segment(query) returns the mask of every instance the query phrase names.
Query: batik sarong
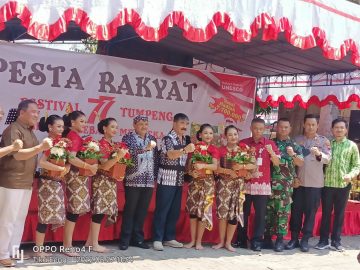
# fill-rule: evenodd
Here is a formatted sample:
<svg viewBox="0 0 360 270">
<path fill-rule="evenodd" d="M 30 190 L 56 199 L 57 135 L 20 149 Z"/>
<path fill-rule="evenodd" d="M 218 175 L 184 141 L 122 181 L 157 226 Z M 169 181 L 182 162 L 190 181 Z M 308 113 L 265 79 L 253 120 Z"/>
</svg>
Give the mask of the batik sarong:
<svg viewBox="0 0 360 270">
<path fill-rule="evenodd" d="M 213 226 L 212 213 L 212 208 L 214 197 L 215 187 L 213 174 L 212 174 L 202 178 L 193 179 L 189 184 L 188 193 L 186 204 L 186 209 L 190 214 L 198 217 L 205 224 L 205 228 L 211 231 Z"/>
<path fill-rule="evenodd" d="M 92 189 L 91 208 L 93 214 L 104 214 L 108 216 L 106 225 L 110 225 L 116 222 L 117 217 L 118 213 L 117 196 L 117 182 L 113 179 L 99 172 L 92 178 Z"/>
<path fill-rule="evenodd" d="M 67 206 L 67 211 L 73 214 L 78 214 L 82 215 L 90 211 L 90 204 L 89 181 L 90 177 L 86 176 L 80 176 L 78 171 L 71 169 L 69 173 L 65 177 L 66 186 Z"/>
<path fill-rule="evenodd" d="M 38 184 L 38 219 L 39 223 L 52 225 L 53 230 L 64 225 L 65 221 L 65 202 L 63 186 L 61 180 L 53 179 L 46 177 L 40 177 Z"/>
<path fill-rule="evenodd" d="M 216 182 L 216 193 L 217 215 L 218 219 L 232 220 L 236 219 L 243 227 L 243 205 L 245 200 L 244 187 L 244 180 L 241 178 L 231 179 L 229 176 L 221 175 Z"/>
</svg>

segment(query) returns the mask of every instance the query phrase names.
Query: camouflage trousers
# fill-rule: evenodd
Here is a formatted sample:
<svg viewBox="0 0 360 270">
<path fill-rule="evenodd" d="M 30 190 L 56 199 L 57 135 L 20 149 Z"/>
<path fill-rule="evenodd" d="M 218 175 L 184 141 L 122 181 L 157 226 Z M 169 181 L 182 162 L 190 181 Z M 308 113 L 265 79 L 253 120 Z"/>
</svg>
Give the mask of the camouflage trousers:
<svg viewBox="0 0 360 270">
<path fill-rule="evenodd" d="M 285 205 L 282 200 L 270 198 L 268 201 L 267 205 L 266 220 L 266 234 L 271 235 L 280 235 L 284 236 L 287 235 L 288 229 L 288 222 L 289 216 L 291 209 L 291 204 L 289 204 Z"/>
<path fill-rule="evenodd" d="M 284 236 L 287 235 L 288 229 L 288 225 L 289 215 L 291 211 L 291 207 L 292 199 L 291 200 L 292 192 L 292 186 L 284 181 L 282 187 L 283 189 L 272 190 L 272 194 L 269 199 L 267 204 L 266 217 L 265 222 L 266 220 L 266 226 L 265 235 L 280 235 Z"/>
</svg>

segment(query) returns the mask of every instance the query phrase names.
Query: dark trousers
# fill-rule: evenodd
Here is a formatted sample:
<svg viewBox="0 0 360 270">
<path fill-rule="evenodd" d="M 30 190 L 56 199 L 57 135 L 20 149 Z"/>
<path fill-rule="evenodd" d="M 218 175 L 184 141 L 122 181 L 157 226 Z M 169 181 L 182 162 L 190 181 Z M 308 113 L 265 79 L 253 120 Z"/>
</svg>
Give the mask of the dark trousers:
<svg viewBox="0 0 360 270">
<path fill-rule="evenodd" d="M 121 232 L 120 241 L 122 244 L 129 245 L 130 241 L 137 242 L 143 242 L 144 238 L 143 227 L 144 223 L 152 196 L 153 192 L 153 188 L 149 187 L 125 187 L 125 203 L 122 220 Z"/>
<path fill-rule="evenodd" d="M 268 199 L 268 195 L 253 195 L 245 194 L 244 211 L 244 227 L 238 226 L 238 242 L 244 242 L 247 240 L 248 220 L 250 215 L 251 209 L 251 205 L 253 204 L 255 211 L 255 217 L 253 227 L 253 236 L 251 240 L 252 242 L 261 240 L 263 236 L 265 228 L 265 222 L 266 208 Z"/>
<path fill-rule="evenodd" d="M 342 230 L 343 224 L 346 205 L 349 197 L 349 193 L 351 188 L 351 183 L 346 188 L 340 188 L 324 187 L 322 194 L 322 216 L 320 232 L 320 241 L 328 241 L 329 237 L 332 211 L 334 210 L 334 217 L 332 231 L 331 236 L 331 240 L 335 242 L 340 242 L 342 238 L 340 238 Z"/>
<path fill-rule="evenodd" d="M 291 209 L 290 227 L 291 233 L 298 236 L 302 228 L 303 237 L 308 238 L 312 236 L 313 229 L 315 221 L 315 216 L 317 212 L 320 203 L 322 188 L 304 187 L 299 187 L 294 189 L 293 196 L 292 195 L 293 201 Z M 303 220 L 303 214 L 304 216 L 304 223 Z"/>
<path fill-rule="evenodd" d="M 153 238 L 154 241 L 166 241 L 175 240 L 176 234 L 176 224 L 180 214 L 181 203 L 182 193 L 182 186 L 169 186 L 158 184 L 156 192 L 156 205 L 153 224 L 154 227 Z"/>
</svg>

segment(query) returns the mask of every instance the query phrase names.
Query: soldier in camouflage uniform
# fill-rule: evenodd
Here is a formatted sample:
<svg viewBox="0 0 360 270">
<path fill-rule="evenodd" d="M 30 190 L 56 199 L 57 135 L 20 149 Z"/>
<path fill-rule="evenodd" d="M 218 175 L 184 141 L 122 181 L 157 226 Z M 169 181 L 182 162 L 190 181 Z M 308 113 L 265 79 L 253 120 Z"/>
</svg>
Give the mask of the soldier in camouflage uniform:
<svg viewBox="0 0 360 270">
<path fill-rule="evenodd" d="M 272 194 L 267 204 L 265 241 L 265 246 L 272 248 L 271 236 L 276 235 L 277 237 L 274 248 L 275 251 L 280 252 L 284 250 L 283 236 L 287 235 L 288 223 L 288 219 L 291 208 L 292 199 L 291 198 L 293 190 L 293 182 L 296 176 L 295 166 L 303 166 L 303 161 L 302 148 L 288 137 L 292 129 L 291 128 L 289 120 L 285 118 L 278 119 L 277 132 L 277 136 L 274 140 L 281 154 L 280 165 L 272 167 L 271 178 L 272 176 Z"/>
</svg>

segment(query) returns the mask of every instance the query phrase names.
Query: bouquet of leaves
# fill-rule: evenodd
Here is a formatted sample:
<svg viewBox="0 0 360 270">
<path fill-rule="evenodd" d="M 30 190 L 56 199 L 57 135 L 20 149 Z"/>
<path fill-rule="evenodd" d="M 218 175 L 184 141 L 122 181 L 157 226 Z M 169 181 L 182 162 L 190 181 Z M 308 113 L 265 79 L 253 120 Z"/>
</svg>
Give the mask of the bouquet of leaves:
<svg viewBox="0 0 360 270">
<path fill-rule="evenodd" d="M 67 149 L 71 146 L 71 142 L 70 140 L 66 138 L 59 137 L 54 139 L 53 140 L 53 146 L 50 148 L 49 153 L 48 160 L 55 160 L 59 161 L 60 160 L 64 160 L 64 161 L 69 157 L 70 157 L 69 153 Z"/>
<path fill-rule="evenodd" d="M 208 149 L 208 145 L 204 142 L 197 142 L 199 143 L 195 144 L 195 149 L 192 155 L 191 162 L 192 160 L 192 163 L 198 162 L 202 162 L 207 164 L 211 164 L 212 162 L 212 156 L 209 154 Z"/>
<path fill-rule="evenodd" d="M 117 156 L 117 152 L 121 149 L 127 150 L 127 152 L 124 157 L 120 159 L 118 163 L 123 164 L 130 167 L 135 165 L 134 164 L 133 161 L 129 152 L 129 149 L 127 145 L 123 142 L 118 142 L 117 144 L 116 142 L 112 149 L 112 152 L 111 157 L 114 158 Z"/>
</svg>

